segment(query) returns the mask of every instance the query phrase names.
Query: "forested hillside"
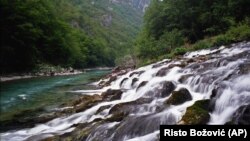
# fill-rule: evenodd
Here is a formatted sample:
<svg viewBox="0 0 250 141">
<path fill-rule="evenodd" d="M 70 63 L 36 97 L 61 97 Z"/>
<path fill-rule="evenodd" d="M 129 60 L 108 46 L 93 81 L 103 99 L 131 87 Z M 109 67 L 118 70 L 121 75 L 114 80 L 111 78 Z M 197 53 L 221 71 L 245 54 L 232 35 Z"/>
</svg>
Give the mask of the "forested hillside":
<svg viewBox="0 0 250 141">
<path fill-rule="evenodd" d="M 146 63 L 155 59 L 168 58 L 172 57 L 175 55 L 183 54 L 188 51 L 211 47 L 214 46 L 225 45 L 231 43 L 250 39 L 250 8 L 249 10 L 250 0 L 218 0 L 214 1 L 208 0 L 152 0 L 150 6 L 146 12 L 144 19 L 144 28 L 137 41 L 136 46 L 139 57 Z"/>
<path fill-rule="evenodd" d="M 3 0 L 0 2 L 1 10 L 1 56 L 0 60 L 2 73 L 11 72 L 29 71 L 35 68 L 39 64 L 47 64 L 56 66 L 82 68 L 100 66 L 113 66 L 116 59 L 121 56 L 129 52 L 133 43 L 133 40 L 136 36 L 142 23 L 142 19 L 143 13 L 142 9 L 137 8 L 128 3 L 118 3 L 107 0 L 101 1 L 97 0 L 15 0 L 11 1 L 7 0 Z"/>
</svg>

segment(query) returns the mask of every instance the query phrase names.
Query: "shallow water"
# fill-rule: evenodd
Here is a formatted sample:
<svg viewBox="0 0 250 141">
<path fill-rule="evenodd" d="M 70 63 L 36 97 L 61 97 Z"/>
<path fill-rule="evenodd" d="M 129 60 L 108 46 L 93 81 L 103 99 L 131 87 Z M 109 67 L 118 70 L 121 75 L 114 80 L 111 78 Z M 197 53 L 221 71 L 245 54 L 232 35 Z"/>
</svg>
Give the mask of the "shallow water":
<svg viewBox="0 0 250 141">
<path fill-rule="evenodd" d="M 1 89 L 0 100 L 0 110 L 1 112 L 0 119 L 3 120 L 10 118 L 14 115 L 22 111 L 29 110 L 41 109 L 45 110 L 54 108 L 61 104 L 66 102 L 72 100 L 78 96 L 69 92 L 71 91 L 81 89 L 88 89 L 91 87 L 85 84 L 90 83 L 104 75 L 108 73 L 108 71 L 93 71 L 87 72 L 82 74 L 66 76 L 42 77 L 18 80 L 6 82 L 1 82 L 1 86 L 0 91 Z"/>
</svg>

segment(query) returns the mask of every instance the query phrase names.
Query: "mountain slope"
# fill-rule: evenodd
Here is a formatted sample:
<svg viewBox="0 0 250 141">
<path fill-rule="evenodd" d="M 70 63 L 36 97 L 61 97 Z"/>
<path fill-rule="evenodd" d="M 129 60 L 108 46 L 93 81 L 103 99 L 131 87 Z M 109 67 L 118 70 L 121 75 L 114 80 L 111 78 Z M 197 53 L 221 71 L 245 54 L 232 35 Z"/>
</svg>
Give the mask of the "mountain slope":
<svg viewBox="0 0 250 141">
<path fill-rule="evenodd" d="M 138 32 L 142 24 L 143 11 L 142 7 L 145 8 L 148 3 L 137 3 L 141 0 L 125 1 L 121 3 L 108 0 L 74 0 L 70 1 L 64 0 L 29 0 L 23 1 L 15 0 L 11 2 L 6 0 L 0 1 L 1 9 L 1 40 L 1 55 L 0 62 L 3 73 L 18 72 L 29 71 L 36 68 L 37 64 L 49 64 L 58 66 L 80 68 L 100 66 L 113 66 L 116 58 L 121 57 L 128 53 Z"/>
</svg>

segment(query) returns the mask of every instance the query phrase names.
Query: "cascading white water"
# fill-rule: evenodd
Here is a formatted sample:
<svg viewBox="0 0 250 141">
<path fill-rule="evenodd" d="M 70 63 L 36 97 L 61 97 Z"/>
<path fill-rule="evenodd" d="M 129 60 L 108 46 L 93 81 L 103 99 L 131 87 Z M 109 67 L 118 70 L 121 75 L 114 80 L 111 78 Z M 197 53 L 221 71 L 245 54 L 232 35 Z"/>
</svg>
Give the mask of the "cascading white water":
<svg viewBox="0 0 250 141">
<path fill-rule="evenodd" d="M 149 141 L 156 140 L 159 133 L 158 125 L 163 124 L 177 124 L 185 113 L 187 108 L 193 105 L 196 101 L 204 99 L 210 99 L 213 90 L 220 86 L 221 92 L 216 95 L 217 98 L 215 104 L 214 109 L 210 114 L 211 116 L 209 124 L 224 124 L 229 121 L 234 112 L 242 105 L 250 104 L 250 89 L 248 85 L 250 84 L 250 74 L 239 74 L 239 66 L 250 61 L 250 57 L 246 55 L 241 58 L 241 56 L 233 57 L 245 52 L 250 53 L 250 42 L 242 42 L 244 43 L 237 44 L 230 48 L 221 47 L 213 50 L 204 50 L 188 53 L 180 60 L 165 60 L 138 69 L 121 76 L 116 80 L 112 82 L 110 86 L 104 88 L 99 90 L 80 90 L 74 92 L 90 95 L 98 93 L 100 94 L 109 89 L 122 89 L 124 91 L 120 100 L 99 103 L 85 111 L 71 115 L 72 116 L 58 118 L 43 124 L 38 125 L 33 128 L 14 131 L 10 131 L 5 133 L 1 133 L 1 140 L 5 141 L 10 140 L 20 141 L 32 138 L 40 139 L 55 135 L 60 135 L 64 133 L 73 131 L 74 129 L 73 125 L 79 123 L 83 123 L 92 121 L 97 118 L 107 118 L 111 116 L 109 113 L 110 109 L 116 104 L 129 102 L 137 100 L 141 98 L 153 98 L 151 102 L 139 105 L 129 112 L 129 117 L 122 121 L 104 124 L 93 130 L 93 135 L 92 132 L 86 140 L 92 140 L 94 139 L 105 130 L 108 130 L 118 125 L 128 132 L 120 131 L 118 133 L 114 132 L 111 136 L 104 140 L 126 140 L 130 141 L 145 140 Z M 156 97 L 155 95 L 158 89 L 162 88 L 161 84 L 166 81 L 170 81 L 176 85 L 175 91 L 185 87 L 189 91 L 193 99 L 191 100 L 179 105 L 172 105 L 164 107 L 164 102 L 171 96 L 163 97 Z M 202 62 L 195 62 L 190 64 L 183 68 L 179 67 L 183 60 L 203 55 L 210 55 L 210 58 Z M 169 69 L 164 76 L 156 76 L 157 72 L 162 69 L 173 65 L 177 65 Z M 111 105 L 111 107 L 100 113 L 95 113 L 99 108 L 106 105 Z M 179 81 L 181 77 L 189 75 L 187 79 L 182 82 Z M 136 77 L 139 80 L 132 86 L 131 84 Z M 140 88 L 137 87 L 143 82 L 148 82 Z M 141 71 L 144 73 L 131 75 L 132 73 Z M 162 110 L 157 110 L 158 107 L 163 107 Z M 126 127 L 127 123 L 134 123 Z M 142 124 L 145 129 L 141 129 Z M 159 65 L 159 67 L 154 67 L 155 65 Z M 123 84 L 121 85 L 122 80 Z"/>
<path fill-rule="evenodd" d="M 241 106 L 247 104 L 249 104 L 250 100 L 250 86 L 249 88 L 250 80 L 250 74 L 246 75 L 244 75 L 237 78 L 231 82 L 228 82 L 227 86 L 219 97 L 216 102 L 215 109 L 211 114 L 211 117 L 210 124 L 222 124 L 226 123 L 237 109 Z"/>
</svg>

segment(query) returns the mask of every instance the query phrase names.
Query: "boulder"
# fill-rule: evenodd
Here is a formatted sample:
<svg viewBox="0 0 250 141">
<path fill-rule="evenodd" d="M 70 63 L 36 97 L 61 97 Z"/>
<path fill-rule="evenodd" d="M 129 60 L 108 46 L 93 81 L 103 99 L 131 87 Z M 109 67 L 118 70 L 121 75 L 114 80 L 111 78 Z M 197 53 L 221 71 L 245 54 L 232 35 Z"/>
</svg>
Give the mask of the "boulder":
<svg viewBox="0 0 250 141">
<path fill-rule="evenodd" d="M 209 111 L 210 104 L 210 100 L 199 100 L 201 101 L 196 101 L 193 105 L 187 108 L 186 112 L 179 123 L 181 124 L 190 125 L 204 124 L 208 123 L 210 118 Z"/>
<path fill-rule="evenodd" d="M 108 101 L 117 100 L 121 99 L 122 93 L 124 93 L 120 90 L 108 89 L 107 91 L 102 93 L 101 95 L 103 99 L 103 100 Z"/>
<path fill-rule="evenodd" d="M 96 112 L 96 114 L 98 114 L 111 107 L 111 105 L 107 105 L 105 106 L 101 106 Z"/>
<path fill-rule="evenodd" d="M 88 96 L 90 95 L 84 95 L 84 96 L 79 99 L 79 100 L 74 103 L 74 108 L 76 112 L 80 112 L 85 110 L 95 105 L 103 100 L 102 96 L 98 95 Z"/>
<path fill-rule="evenodd" d="M 167 61 L 164 61 L 160 63 L 155 64 L 151 67 L 153 68 L 157 68 L 162 66 L 165 65 L 171 61 L 169 60 L 165 60 Z"/>
<path fill-rule="evenodd" d="M 115 75 L 110 75 L 109 77 L 108 75 L 108 80 L 106 81 L 102 80 L 98 85 L 101 87 L 105 87 L 110 85 L 111 83 L 117 79 L 117 76 Z"/>
<path fill-rule="evenodd" d="M 179 105 L 191 100 L 192 100 L 192 97 L 189 91 L 185 88 L 182 88 L 178 91 L 173 91 L 171 96 L 170 97 L 165 103 L 168 104 L 175 105 Z"/>
<path fill-rule="evenodd" d="M 172 82 L 169 81 L 165 81 L 161 83 L 161 86 L 159 90 L 158 88 L 159 93 L 158 91 L 159 94 L 159 97 L 165 97 L 169 96 L 176 87 Z"/>
<path fill-rule="evenodd" d="M 120 83 L 120 88 L 128 79 L 128 78 L 124 78 Z"/>
<path fill-rule="evenodd" d="M 250 104 L 248 105 L 244 105 L 239 108 L 234 114 L 230 123 L 232 124 L 243 125 L 250 125 Z"/>
<path fill-rule="evenodd" d="M 133 72 L 128 76 L 131 77 L 134 75 L 138 75 L 139 76 L 146 71 L 135 71 L 137 72 Z"/>
<path fill-rule="evenodd" d="M 106 119 L 105 120 L 105 121 L 110 122 L 119 122 L 123 120 L 124 118 L 128 116 L 128 114 L 127 113 L 119 112 L 121 113 L 116 113 L 114 114 L 110 117 Z"/>
<path fill-rule="evenodd" d="M 169 71 L 171 69 L 175 67 L 179 67 L 182 68 L 186 66 L 188 64 L 184 62 L 180 63 L 182 64 L 170 64 L 169 66 L 161 68 L 156 74 L 156 76 L 161 77 L 166 75 Z"/>
<path fill-rule="evenodd" d="M 189 77 L 194 76 L 192 74 L 188 74 L 186 75 L 180 76 L 182 77 L 178 80 L 180 83 L 184 83 Z"/>
<path fill-rule="evenodd" d="M 187 63 L 191 63 L 195 62 L 195 60 L 191 58 L 186 61 Z"/>
<path fill-rule="evenodd" d="M 146 85 L 148 82 L 149 81 L 144 81 L 140 83 L 136 90 L 137 91 L 142 87 Z"/>
<path fill-rule="evenodd" d="M 126 114 L 132 112 L 136 112 L 137 109 L 140 108 L 142 104 L 149 103 L 153 100 L 149 98 L 140 98 L 134 101 L 129 102 L 121 103 L 115 105 L 110 109 L 109 114 L 113 114 L 124 113 Z M 140 107 L 138 107 L 139 105 Z"/>
<path fill-rule="evenodd" d="M 133 87 L 135 83 L 140 79 L 137 78 L 133 78 L 132 81 L 131 86 Z"/>
<path fill-rule="evenodd" d="M 161 77 L 166 75 L 169 70 L 169 67 L 165 67 L 161 69 L 156 73 L 156 77 L 157 76 Z"/>
<path fill-rule="evenodd" d="M 250 62 L 246 63 L 239 65 L 239 73 L 242 74 L 249 74 L 250 72 Z"/>
</svg>

